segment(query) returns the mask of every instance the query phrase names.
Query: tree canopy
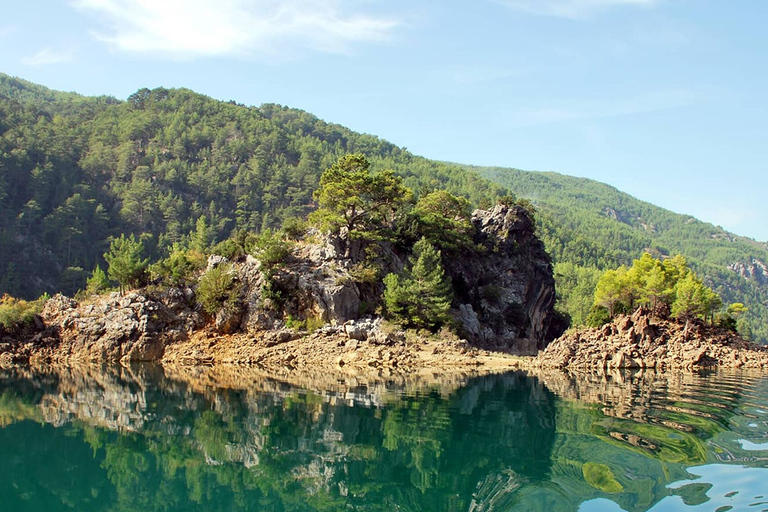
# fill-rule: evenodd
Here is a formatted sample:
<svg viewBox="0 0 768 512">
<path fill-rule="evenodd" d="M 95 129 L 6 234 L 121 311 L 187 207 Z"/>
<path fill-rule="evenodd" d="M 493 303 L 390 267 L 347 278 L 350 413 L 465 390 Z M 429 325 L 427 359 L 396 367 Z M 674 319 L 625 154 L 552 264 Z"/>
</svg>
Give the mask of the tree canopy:
<svg viewBox="0 0 768 512">
<path fill-rule="evenodd" d="M 375 240 L 391 238 L 396 213 L 412 199 L 412 192 L 403 185 L 403 180 L 388 169 L 376 174 L 370 173 L 370 163 L 363 154 L 352 154 L 343 156 L 323 173 L 320 179 L 319 187 L 314 194 L 319 208 L 309 216 L 315 222 L 337 234 L 347 241 L 347 252 L 351 250 L 352 242 L 359 240 Z"/>
<path fill-rule="evenodd" d="M 632 267 L 622 267 L 605 271 L 597 282 L 594 295 L 594 307 L 607 310 L 609 318 L 620 312 L 628 312 L 640 305 L 649 307 L 654 314 L 664 316 L 668 314 L 683 319 L 698 317 L 713 321 L 715 314 L 723 305 L 719 296 L 710 288 L 689 268 L 685 259 L 680 255 L 663 260 L 657 259 L 645 252 L 642 257 L 634 261 Z M 592 316 L 593 323 L 598 323 L 595 319 L 604 317 L 598 313 Z M 734 303 L 733 310 L 741 309 Z"/>
</svg>

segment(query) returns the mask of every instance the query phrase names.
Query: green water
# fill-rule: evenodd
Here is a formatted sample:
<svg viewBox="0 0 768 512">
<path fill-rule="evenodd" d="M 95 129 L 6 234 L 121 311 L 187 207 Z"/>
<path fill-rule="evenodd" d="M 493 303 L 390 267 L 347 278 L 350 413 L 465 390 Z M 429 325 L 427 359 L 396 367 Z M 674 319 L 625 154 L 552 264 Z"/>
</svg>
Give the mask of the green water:
<svg viewBox="0 0 768 512">
<path fill-rule="evenodd" d="M 158 367 L 73 369 L 39 373 L 0 369 L 0 510 L 17 511 L 352 511 L 609 511 L 768 510 L 768 379 L 738 374 L 577 377 L 554 373 L 532 377 L 521 372 L 452 382 L 363 381 L 331 376 L 307 389 L 277 379 L 237 373 L 219 381 L 239 389 L 226 389 L 203 371 L 198 377 L 169 378 Z"/>
</svg>

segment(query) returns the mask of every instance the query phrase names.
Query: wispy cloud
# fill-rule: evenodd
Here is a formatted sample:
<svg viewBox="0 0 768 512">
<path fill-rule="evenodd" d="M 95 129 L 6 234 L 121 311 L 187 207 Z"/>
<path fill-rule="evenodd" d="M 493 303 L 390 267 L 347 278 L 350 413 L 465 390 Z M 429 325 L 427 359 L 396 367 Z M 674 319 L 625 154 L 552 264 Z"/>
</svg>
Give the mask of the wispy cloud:
<svg viewBox="0 0 768 512">
<path fill-rule="evenodd" d="M 395 18 L 360 13 L 353 10 L 353 0 L 72 0 L 72 4 L 83 11 L 95 14 L 104 26 L 94 33 L 97 38 L 108 43 L 117 50 L 135 53 L 159 53 L 181 58 L 213 56 L 251 56 L 273 58 L 303 50 L 336 53 L 348 53 L 354 44 L 387 41 L 401 22 Z"/>
<path fill-rule="evenodd" d="M 74 55 L 74 51 L 71 49 L 56 49 L 49 47 L 45 47 L 33 55 L 22 57 L 21 62 L 26 65 L 31 66 L 37 66 L 57 64 L 71 61 Z"/>
<path fill-rule="evenodd" d="M 551 105 L 543 107 L 530 107 L 508 114 L 511 125 L 515 127 L 527 127 L 588 119 L 600 119 L 654 112 L 687 106 L 707 98 L 707 92 L 690 89 L 674 89 L 670 90 L 642 94 L 634 97 L 609 99 L 587 99 L 555 102 Z"/>
<path fill-rule="evenodd" d="M 601 10 L 616 7 L 628 6 L 643 7 L 651 6 L 659 3 L 662 0 L 494 0 L 497 2 L 508 6 L 512 8 L 536 14 L 577 19 L 581 19 L 586 18 Z"/>
</svg>

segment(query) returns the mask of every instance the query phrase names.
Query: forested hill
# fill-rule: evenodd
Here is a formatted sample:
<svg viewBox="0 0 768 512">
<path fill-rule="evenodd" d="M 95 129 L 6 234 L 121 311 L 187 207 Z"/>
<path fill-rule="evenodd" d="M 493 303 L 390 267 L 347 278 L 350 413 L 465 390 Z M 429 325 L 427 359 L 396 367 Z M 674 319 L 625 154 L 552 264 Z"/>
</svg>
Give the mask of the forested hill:
<svg viewBox="0 0 768 512">
<path fill-rule="evenodd" d="M 416 157 L 390 143 L 325 122 L 306 112 L 271 104 L 253 107 L 218 101 L 188 90 L 141 89 L 123 102 L 110 97 L 89 97 L 53 91 L 32 83 L 0 74 L 0 292 L 30 298 L 44 291 L 73 293 L 83 286 L 94 266 L 102 264 L 109 237 L 125 233 L 141 234 L 153 260 L 166 255 L 171 244 L 189 242 L 192 233 L 209 245 L 231 235 L 235 229 L 254 231 L 278 227 L 286 218 L 305 215 L 313 208 L 312 193 L 316 189 L 320 174 L 342 155 L 353 152 L 366 153 L 374 169 L 391 168 L 404 177 L 405 185 L 417 191 L 444 189 L 467 196 L 474 204 L 490 204 L 504 190 L 459 167 Z"/>
<path fill-rule="evenodd" d="M 124 101 L 55 91 L 0 73 L 0 292 L 31 299 L 43 292 L 63 291 L 70 294 L 80 289 L 96 265 L 102 265 L 109 238 L 126 232 L 141 235 L 153 261 L 164 256 L 174 243 L 200 242 L 209 245 L 230 236 L 235 230 L 259 231 L 280 226 L 286 218 L 306 215 L 314 207 L 312 197 L 321 173 L 345 153 L 365 153 L 375 170 L 392 169 L 405 178 L 405 185 L 419 193 L 440 189 L 465 196 L 476 206 L 486 206 L 509 192 L 532 199 L 539 208 L 539 231 L 556 263 L 563 308 L 578 322 L 584 306 L 588 309 L 598 270 L 629 262 L 648 247 L 663 253 L 683 253 L 726 301 L 746 302 L 750 313 L 742 320 L 756 339 L 768 341 L 768 275 L 761 273 L 761 262 L 768 261 L 765 246 L 739 238 L 707 224 L 657 208 L 598 183 L 553 174 L 467 167 L 420 158 L 375 136 L 359 134 L 301 111 L 271 104 L 254 107 L 214 100 L 186 89 L 141 89 Z"/>
<path fill-rule="evenodd" d="M 656 256 L 683 254 L 691 265 L 726 302 L 745 302 L 750 310 L 742 321 L 741 331 L 757 340 L 768 342 L 768 244 L 737 236 L 711 224 L 702 222 L 688 215 L 681 215 L 639 200 L 608 185 L 588 179 L 572 177 L 550 172 L 532 172 L 513 169 L 465 166 L 491 181 L 509 188 L 516 194 L 532 201 L 538 210 L 538 232 L 554 261 L 561 307 L 569 312 L 576 324 L 583 321 L 591 305 L 593 288 L 600 271 L 624 264 L 629 265 L 646 250 Z"/>
</svg>

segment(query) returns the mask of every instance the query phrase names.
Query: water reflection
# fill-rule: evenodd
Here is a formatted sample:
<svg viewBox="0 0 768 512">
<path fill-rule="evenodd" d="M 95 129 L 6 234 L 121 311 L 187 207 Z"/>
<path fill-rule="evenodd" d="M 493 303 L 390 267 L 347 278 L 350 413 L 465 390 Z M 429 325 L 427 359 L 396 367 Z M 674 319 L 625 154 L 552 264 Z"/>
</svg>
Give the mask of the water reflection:
<svg viewBox="0 0 768 512">
<path fill-rule="evenodd" d="M 768 462 L 768 414 L 768 386 L 763 378 L 742 375 L 655 374 L 578 376 L 550 372 L 531 377 L 520 372 L 450 381 L 391 382 L 325 375 L 322 379 L 274 378 L 234 368 L 226 372 L 171 373 L 155 366 L 130 368 L 74 368 L 43 371 L 1 370 L 0 380 L 0 503 L 13 510 L 149 511 L 154 510 L 267 510 L 550 511 L 599 510 L 608 500 L 627 511 L 696 509 L 698 505 L 726 502 L 720 489 L 728 480 L 711 471 L 736 474 L 741 467 L 763 473 Z"/>
</svg>

